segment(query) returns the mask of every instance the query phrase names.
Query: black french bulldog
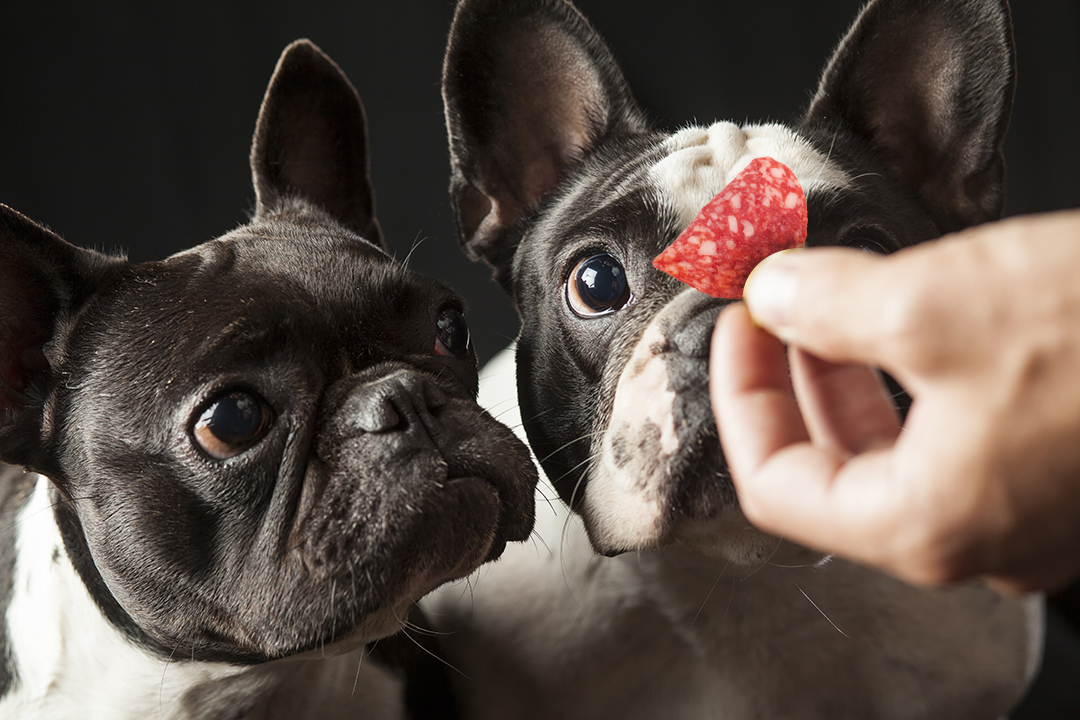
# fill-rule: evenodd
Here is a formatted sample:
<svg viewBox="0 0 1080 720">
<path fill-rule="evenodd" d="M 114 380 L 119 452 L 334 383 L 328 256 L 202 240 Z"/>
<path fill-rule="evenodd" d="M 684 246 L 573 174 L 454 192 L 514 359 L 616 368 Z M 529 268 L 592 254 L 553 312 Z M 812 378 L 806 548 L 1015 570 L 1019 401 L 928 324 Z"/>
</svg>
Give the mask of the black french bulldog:
<svg viewBox="0 0 1080 720">
<path fill-rule="evenodd" d="M 387 254 L 374 213 L 364 111 L 356 92 L 337 66 L 309 41 L 296 41 L 281 56 L 260 111 L 250 157 L 258 205 L 251 223 L 162 262 L 137 264 L 76 247 L 11 209 L 0 205 L 0 460 L 7 464 L 0 481 L 0 718 L 63 717 L 276 718 L 403 717 L 402 681 L 368 657 L 364 645 L 399 630 L 417 599 L 441 583 L 464 576 L 531 532 L 536 472 L 523 443 L 476 404 L 477 369 L 460 298 L 444 285 L 406 270 Z"/>
<path fill-rule="evenodd" d="M 565 0 L 460 0 L 447 46 L 443 87 L 451 155 L 451 193 L 464 252 L 489 263 L 522 317 L 515 361 L 506 355 L 482 372 L 481 401 L 512 425 L 514 403 L 535 456 L 573 516 L 538 505 L 537 532 L 551 552 L 514 547 L 498 565 L 485 569 L 469 594 L 450 586 L 425 599 L 466 679 L 457 680 L 475 717 L 490 718 L 998 718 L 1021 696 L 1038 663 L 1043 621 L 1039 599 L 1002 598 L 978 583 L 941 591 L 911 587 L 885 574 L 819 555 L 752 528 L 741 513 L 718 440 L 708 394 L 708 356 L 713 325 L 724 302 L 682 285 L 650 263 L 753 157 L 772 156 L 796 172 L 808 199 L 808 245 L 844 245 L 887 253 L 1000 215 L 1002 203 L 1002 144 L 1014 96 L 1014 57 L 1009 10 L 1004 0 L 870 0 L 828 63 L 807 112 L 792 125 L 719 122 L 669 133 L 650 126 L 606 45 L 574 5 Z"/>
</svg>

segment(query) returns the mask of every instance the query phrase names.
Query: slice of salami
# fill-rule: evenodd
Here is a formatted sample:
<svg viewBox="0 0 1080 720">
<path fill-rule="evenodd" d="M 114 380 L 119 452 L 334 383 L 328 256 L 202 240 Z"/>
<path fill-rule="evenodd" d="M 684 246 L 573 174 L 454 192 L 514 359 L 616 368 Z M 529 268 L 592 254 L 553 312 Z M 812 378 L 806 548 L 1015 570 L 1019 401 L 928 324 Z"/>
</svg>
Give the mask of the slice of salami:
<svg viewBox="0 0 1080 720">
<path fill-rule="evenodd" d="M 804 244 L 807 231 L 807 212 L 805 196 L 797 178 L 788 167 L 769 156 L 755 159 L 703 208 L 691 224 L 672 244 L 653 260 L 654 266 L 693 287 L 715 297 L 741 299 L 744 284 L 752 269 L 768 255 Z"/>
</svg>

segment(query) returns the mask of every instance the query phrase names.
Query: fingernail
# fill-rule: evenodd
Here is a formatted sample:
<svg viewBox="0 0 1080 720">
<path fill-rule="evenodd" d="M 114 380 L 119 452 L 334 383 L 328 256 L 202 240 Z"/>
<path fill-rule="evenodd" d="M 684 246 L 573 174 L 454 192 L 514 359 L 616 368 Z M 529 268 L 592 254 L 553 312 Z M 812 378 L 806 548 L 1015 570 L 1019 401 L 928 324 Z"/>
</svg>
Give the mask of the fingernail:
<svg viewBox="0 0 1080 720">
<path fill-rule="evenodd" d="M 743 299 L 755 323 L 783 339 L 792 320 L 797 286 L 797 270 L 793 261 L 798 257 L 798 250 L 785 250 L 768 257 L 756 266 L 747 279 L 744 288 Z"/>
</svg>

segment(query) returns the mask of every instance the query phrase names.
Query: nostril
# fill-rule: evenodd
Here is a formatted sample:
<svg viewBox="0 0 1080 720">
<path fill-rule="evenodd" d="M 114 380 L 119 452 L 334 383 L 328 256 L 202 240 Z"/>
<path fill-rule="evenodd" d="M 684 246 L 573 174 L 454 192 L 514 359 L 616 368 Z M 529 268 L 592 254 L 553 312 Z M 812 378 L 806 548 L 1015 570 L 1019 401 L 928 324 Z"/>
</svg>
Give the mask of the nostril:
<svg viewBox="0 0 1080 720">
<path fill-rule="evenodd" d="M 401 423 L 401 417 L 395 410 L 388 397 L 380 392 L 368 397 L 366 402 L 359 403 L 353 416 L 356 426 L 366 432 L 373 433 L 389 431 Z"/>
<path fill-rule="evenodd" d="M 410 372 L 397 372 L 390 375 L 356 387 L 342 409 L 352 428 L 369 433 L 376 433 L 407 429 L 418 422 L 426 424 L 434 420 L 432 413 L 445 405 L 450 400 L 445 392 L 433 382 L 419 374 Z"/>
<path fill-rule="evenodd" d="M 448 403 L 448 396 L 438 385 L 428 378 L 420 374 L 411 372 L 402 372 L 387 378 L 385 382 L 394 386 L 394 394 L 404 402 L 409 402 L 410 406 L 421 410 L 434 411 Z"/>
</svg>

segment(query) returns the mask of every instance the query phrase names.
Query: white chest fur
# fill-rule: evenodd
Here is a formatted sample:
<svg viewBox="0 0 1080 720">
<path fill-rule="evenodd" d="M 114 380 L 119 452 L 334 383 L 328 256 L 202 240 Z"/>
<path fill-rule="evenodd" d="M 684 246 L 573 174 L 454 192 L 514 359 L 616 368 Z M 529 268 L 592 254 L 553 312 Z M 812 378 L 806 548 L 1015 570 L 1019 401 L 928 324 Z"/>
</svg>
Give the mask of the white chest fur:
<svg viewBox="0 0 1080 720">
<path fill-rule="evenodd" d="M 737 569 L 721 560 L 681 548 L 603 558 L 593 554 L 580 521 L 567 513 L 552 487 L 541 485 L 537 498 L 537 528 L 532 541 L 508 548 L 501 561 L 485 566 L 467 581 L 437 590 L 422 603 L 445 636 L 453 664 L 463 673 L 459 683 L 472 717 L 529 719 L 664 718 L 994 718 L 1004 713 L 1033 674 L 1041 648 L 1042 609 L 1039 599 L 1005 600 L 977 584 L 939 591 L 912 588 L 884 575 L 841 561 L 808 565 L 775 556 L 761 567 Z M 506 351 L 481 372 L 481 404 L 518 429 L 512 351 Z"/>
</svg>

